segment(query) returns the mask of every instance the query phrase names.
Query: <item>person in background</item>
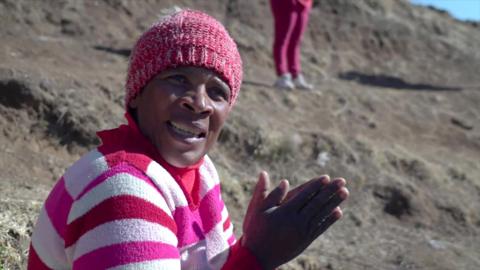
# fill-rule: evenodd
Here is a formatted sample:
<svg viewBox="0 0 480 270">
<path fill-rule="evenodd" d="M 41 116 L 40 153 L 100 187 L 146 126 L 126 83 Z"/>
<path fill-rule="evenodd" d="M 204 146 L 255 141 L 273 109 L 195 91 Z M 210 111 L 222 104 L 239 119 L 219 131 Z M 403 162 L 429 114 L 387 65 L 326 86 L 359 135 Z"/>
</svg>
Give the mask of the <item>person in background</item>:
<svg viewBox="0 0 480 270">
<path fill-rule="evenodd" d="M 312 5 L 312 0 L 270 0 L 271 8 L 274 19 L 274 32 L 273 55 L 276 69 L 276 73 L 278 77 L 274 85 L 277 88 L 291 90 L 295 88 L 307 90 L 311 90 L 314 86 L 306 81 L 301 71 L 300 54 L 301 40 L 307 26 L 309 15 Z"/>
<path fill-rule="evenodd" d="M 33 232 L 27 269 L 153 269 L 273 269 L 295 258 L 314 240 L 343 215 L 338 205 L 348 197 L 345 180 L 341 178 L 330 181 L 329 176 L 319 176 L 290 191 L 287 180 L 282 180 L 271 192 L 268 174 L 261 171 L 243 223 L 243 233 L 240 239 L 236 239 L 228 212 L 221 196 L 219 176 L 207 153 L 214 145 L 239 93 L 242 80 L 242 62 L 236 44 L 219 22 L 205 13 L 192 10 L 177 10 L 163 18 L 148 29 L 135 44 L 130 59 L 126 82 L 125 116 L 128 123 L 117 128 L 98 132 L 101 144 L 72 165 L 58 181 L 46 200 Z"/>
</svg>

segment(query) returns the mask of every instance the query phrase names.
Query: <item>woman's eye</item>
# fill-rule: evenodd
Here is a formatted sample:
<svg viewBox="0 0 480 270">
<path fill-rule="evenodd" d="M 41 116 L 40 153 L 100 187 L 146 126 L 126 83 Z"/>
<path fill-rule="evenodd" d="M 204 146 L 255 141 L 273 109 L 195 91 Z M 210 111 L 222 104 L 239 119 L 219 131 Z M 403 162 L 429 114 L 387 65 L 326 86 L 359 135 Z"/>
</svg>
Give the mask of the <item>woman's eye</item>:
<svg viewBox="0 0 480 270">
<path fill-rule="evenodd" d="M 185 76 L 181 75 L 174 75 L 167 77 L 166 80 L 173 83 L 180 84 L 184 84 L 188 83 L 188 79 Z"/>
<path fill-rule="evenodd" d="M 228 91 L 225 90 L 219 87 L 211 87 L 209 90 L 210 96 L 215 100 L 223 100 L 228 101 L 230 96 L 228 92 Z"/>
</svg>

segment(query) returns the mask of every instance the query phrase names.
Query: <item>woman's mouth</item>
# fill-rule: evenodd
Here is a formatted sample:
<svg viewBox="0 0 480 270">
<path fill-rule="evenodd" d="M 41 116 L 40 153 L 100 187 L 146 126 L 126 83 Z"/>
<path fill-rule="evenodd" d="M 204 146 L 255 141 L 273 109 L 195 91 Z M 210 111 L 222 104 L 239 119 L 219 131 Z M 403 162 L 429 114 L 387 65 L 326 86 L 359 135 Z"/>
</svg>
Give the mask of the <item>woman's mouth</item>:
<svg viewBox="0 0 480 270">
<path fill-rule="evenodd" d="M 167 125 L 174 134 L 184 140 L 190 141 L 191 140 L 196 140 L 204 138 L 206 136 L 206 132 L 205 132 L 199 128 L 194 126 L 172 121 L 167 121 Z"/>
</svg>

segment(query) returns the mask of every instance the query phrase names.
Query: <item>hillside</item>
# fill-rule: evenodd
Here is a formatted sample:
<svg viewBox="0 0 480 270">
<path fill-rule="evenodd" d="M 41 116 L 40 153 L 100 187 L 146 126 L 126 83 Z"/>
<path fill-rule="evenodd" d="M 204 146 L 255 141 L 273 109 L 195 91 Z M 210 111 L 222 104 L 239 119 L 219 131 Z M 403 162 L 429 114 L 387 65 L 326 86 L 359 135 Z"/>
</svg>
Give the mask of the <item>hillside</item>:
<svg viewBox="0 0 480 270">
<path fill-rule="evenodd" d="M 345 205 L 345 218 L 317 240 L 300 258 L 281 269 L 480 269 L 480 76 L 480 27 L 478 23 L 458 21 L 440 10 L 412 5 L 406 0 L 315 0 L 303 46 L 302 59 L 305 74 L 316 84 L 315 91 L 279 91 L 270 87 L 275 78 L 271 56 L 272 21 L 268 0 L 178 0 L 124 1 L 0 0 L 0 198 L 0 269 L 24 269 L 31 230 L 43 201 L 57 179 L 69 165 L 98 143 L 95 131 L 114 127 L 123 122 L 123 85 L 129 53 L 134 41 L 157 17 L 161 9 L 174 4 L 204 10 L 224 22 L 239 46 L 244 61 L 245 77 L 239 99 L 211 156 L 223 180 L 223 195 L 238 231 L 256 176 L 261 169 L 269 171 L 276 180 L 287 177 L 294 186 L 320 174 L 346 177 L 352 195 Z"/>
</svg>

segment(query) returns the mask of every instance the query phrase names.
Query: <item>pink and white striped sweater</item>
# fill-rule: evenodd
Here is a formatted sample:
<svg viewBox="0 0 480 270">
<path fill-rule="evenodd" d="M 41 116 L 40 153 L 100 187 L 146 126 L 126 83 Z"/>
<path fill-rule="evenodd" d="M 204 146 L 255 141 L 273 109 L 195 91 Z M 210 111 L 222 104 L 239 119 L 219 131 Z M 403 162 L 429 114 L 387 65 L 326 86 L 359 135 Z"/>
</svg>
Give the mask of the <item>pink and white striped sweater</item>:
<svg viewBox="0 0 480 270">
<path fill-rule="evenodd" d="M 211 160 L 206 156 L 197 164 L 191 167 L 179 169 L 171 166 L 159 157 L 154 147 L 139 131 L 131 117 L 126 115 L 129 123 L 116 129 L 98 132 L 103 144 L 84 156 L 70 167 L 53 188 L 42 209 L 33 233 L 29 256 L 28 269 L 260 269 L 257 259 L 236 241 L 227 210 L 221 197 L 219 177 Z M 185 181 L 196 181 L 190 193 Z"/>
</svg>

